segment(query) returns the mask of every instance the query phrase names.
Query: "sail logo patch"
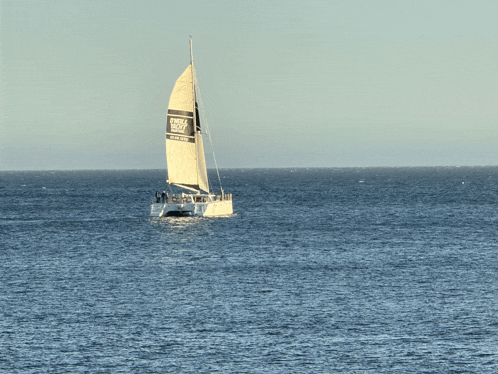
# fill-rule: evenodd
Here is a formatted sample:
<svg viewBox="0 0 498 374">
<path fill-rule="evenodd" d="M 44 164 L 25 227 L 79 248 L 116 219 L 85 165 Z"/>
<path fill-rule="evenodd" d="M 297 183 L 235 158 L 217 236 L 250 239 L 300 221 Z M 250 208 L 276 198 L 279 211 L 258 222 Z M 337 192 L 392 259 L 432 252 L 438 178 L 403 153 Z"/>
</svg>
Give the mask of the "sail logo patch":
<svg viewBox="0 0 498 374">
<path fill-rule="evenodd" d="M 193 136 L 193 119 L 191 118 L 178 117 L 169 115 L 167 119 L 167 133 L 174 134 L 179 134 L 189 136 Z"/>
<path fill-rule="evenodd" d="M 188 123 L 187 119 L 181 118 L 170 118 L 170 122 L 171 132 L 180 133 L 185 133 L 185 131 L 188 125 Z"/>
<path fill-rule="evenodd" d="M 173 117 L 169 119 L 169 124 L 171 128 L 171 132 L 178 132 L 184 134 L 186 129 L 188 125 L 188 120 L 185 118 L 175 118 Z"/>
</svg>

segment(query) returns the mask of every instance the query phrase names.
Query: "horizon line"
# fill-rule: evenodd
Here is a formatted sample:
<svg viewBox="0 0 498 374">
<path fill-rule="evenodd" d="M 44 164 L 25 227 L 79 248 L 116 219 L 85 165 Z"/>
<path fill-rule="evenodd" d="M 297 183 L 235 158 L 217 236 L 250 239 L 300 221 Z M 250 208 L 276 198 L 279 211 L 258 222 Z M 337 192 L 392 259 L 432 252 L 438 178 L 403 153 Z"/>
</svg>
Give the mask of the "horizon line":
<svg viewBox="0 0 498 374">
<path fill-rule="evenodd" d="M 244 169 L 248 170 L 267 169 L 373 169 L 390 168 L 394 169 L 399 168 L 473 168 L 480 167 L 485 168 L 498 167 L 498 165 L 438 165 L 434 166 L 295 166 L 275 167 L 277 166 L 259 167 L 220 167 L 219 170 L 237 170 Z M 117 168 L 113 169 L 109 168 L 104 168 L 100 169 L 18 169 L 0 170 L 0 173 L 5 172 L 52 172 L 85 171 L 163 171 L 167 171 L 167 169 L 150 168 Z M 217 170 L 214 168 L 209 168 L 206 170 Z"/>
</svg>

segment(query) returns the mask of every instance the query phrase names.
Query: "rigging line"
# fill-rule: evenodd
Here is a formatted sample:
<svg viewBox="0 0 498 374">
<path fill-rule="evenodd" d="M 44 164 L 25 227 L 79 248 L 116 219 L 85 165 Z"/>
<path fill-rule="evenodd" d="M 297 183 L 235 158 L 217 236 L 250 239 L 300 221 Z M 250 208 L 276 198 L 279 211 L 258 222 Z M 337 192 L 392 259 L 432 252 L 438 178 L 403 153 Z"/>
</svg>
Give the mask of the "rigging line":
<svg viewBox="0 0 498 374">
<path fill-rule="evenodd" d="M 215 165 L 215 167 L 220 185 L 221 193 L 224 194 L 218 167 L 216 159 L 210 131 L 208 125 L 207 120 L 205 115 L 205 111 L 199 86 L 197 78 L 197 76 L 194 76 L 195 81 L 195 85 L 197 89 L 198 102 L 200 106 L 200 112 L 202 113 L 202 117 L 204 121 L 204 125 L 206 129 L 206 133 L 208 137 L 210 144 L 212 154 Z"/>
</svg>

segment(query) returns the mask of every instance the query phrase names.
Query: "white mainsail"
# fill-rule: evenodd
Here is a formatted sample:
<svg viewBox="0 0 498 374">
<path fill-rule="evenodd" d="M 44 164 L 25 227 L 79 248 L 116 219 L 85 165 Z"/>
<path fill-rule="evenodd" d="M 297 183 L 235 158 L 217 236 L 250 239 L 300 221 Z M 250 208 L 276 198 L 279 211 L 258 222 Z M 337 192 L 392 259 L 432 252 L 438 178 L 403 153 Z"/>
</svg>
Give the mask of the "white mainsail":
<svg viewBox="0 0 498 374">
<path fill-rule="evenodd" d="M 176 82 L 170 98 L 168 109 L 166 132 L 166 151 L 168 175 L 168 183 L 174 184 L 181 187 L 197 191 L 203 190 L 209 194 L 209 187 L 201 132 L 200 131 L 200 123 L 195 96 L 195 69 L 191 63 Z"/>
</svg>

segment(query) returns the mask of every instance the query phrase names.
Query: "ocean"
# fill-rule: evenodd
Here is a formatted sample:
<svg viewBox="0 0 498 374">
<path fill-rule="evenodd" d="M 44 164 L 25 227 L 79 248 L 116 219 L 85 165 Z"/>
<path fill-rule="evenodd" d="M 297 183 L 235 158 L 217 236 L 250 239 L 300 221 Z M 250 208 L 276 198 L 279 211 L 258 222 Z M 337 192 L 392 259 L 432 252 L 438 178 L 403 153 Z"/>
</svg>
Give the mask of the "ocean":
<svg viewBox="0 0 498 374">
<path fill-rule="evenodd" d="M 150 204 L 156 191 L 166 190 L 165 170 L 0 172 L 0 373 L 453 373 L 498 373 L 498 167 L 436 167 L 426 168 L 234 169 L 220 170 L 224 191 L 233 195 L 234 216 L 213 218 L 149 218 Z"/>
</svg>

